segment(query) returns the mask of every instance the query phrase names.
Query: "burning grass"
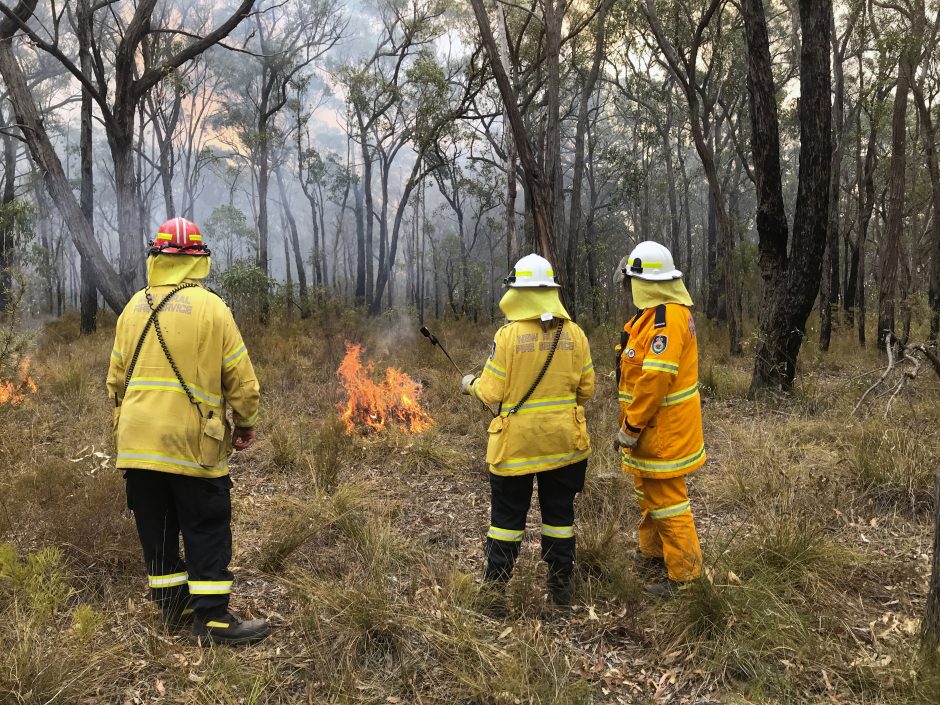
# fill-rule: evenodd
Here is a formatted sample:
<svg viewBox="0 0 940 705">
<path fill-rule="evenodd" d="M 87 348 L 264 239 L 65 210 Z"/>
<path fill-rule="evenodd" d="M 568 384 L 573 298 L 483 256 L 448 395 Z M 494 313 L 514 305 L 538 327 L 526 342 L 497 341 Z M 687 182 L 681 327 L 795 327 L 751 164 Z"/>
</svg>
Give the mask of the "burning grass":
<svg viewBox="0 0 940 705">
<path fill-rule="evenodd" d="M 630 483 L 620 476 L 610 448 L 616 417 L 604 330 L 594 336 L 600 399 L 587 408 L 595 452 L 586 491 L 578 500 L 577 605 L 563 614 L 546 605 L 534 511 L 503 619 L 480 610 L 492 601 L 480 586 L 483 538 L 488 522 L 488 488 L 483 462 L 487 415 L 458 393 L 454 370 L 417 335 L 404 334 L 399 321 L 365 325 L 353 314 L 318 322 L 317 333 L 297 322 L 244 332 L 264 390 L 258 445 L 233 461 L 236 609 L 271 618 L 277 629 L 268 641 L 246 650 L 199 649 L 164 631 L 146 597 L 132 520 L 124 508 L 121 477 L 98 454 L 110 455 L 110 410 L 102 389 L 111 332 L 79 339 L 76 322 L 58 322 L 33 352 L 31 373 L 41 380 L 32 402 L 0 407 L 3 424 L 18 431 L 0 439 L 0 671 L 0 702 L 110 702 L 429 703 L 440 704 L 726 702 L 884 704 L 937 703 L 936 681 L 913 661 L 926 577 L 930 523 L 923 470 L 940 462 L 940 405 L 927 393 L 914 395 L 887 421 L 847 418 L 878 359 L 847 352 L 809 358 L 819 367 L 793 398 L 770 407 L 745 401 L 749 360 L 727 359 L 702 325 L 706 434 L 711 463 L 690 482 L 711 581 L 674 603 L 649 602 L 640 592 L 644 575 L 632 562 L 637 514 Z M 418 434 L 396 412 L 353 403 L 354 433 L 340 415 L 351 407 L 336 371 L 347 355 L 354 385 L 370 384 L 394 403 L 405 394 L 434 426 Z M 484 358 L 490 329 L 459 325 L 445 331 L 450 351 L 467 370 Z M 386 366 L 408 372 L 410 386 L 389 386 Z M 357 357 L 342 345 L 343 338 L 361 341 Z"/>
<path fill-rule="evenodd" d="M 411 433 L 419 433 L 431 428 L 431 419 L 419 404 L 422 386 L 396 367 L 386 367 L 384 380 L 377 384 L 371 380 L 374 371 L 372 362 L 362 365 L 362 345 L 346 342 L 346 355 L 337 371 L 348 398 L 345 404 L 340 405 L 341 417 L 349 434 L 361 428 L 378 432 L 384 430 L 388 423 L 393 423 L 405 428 Z"/>
</svg>

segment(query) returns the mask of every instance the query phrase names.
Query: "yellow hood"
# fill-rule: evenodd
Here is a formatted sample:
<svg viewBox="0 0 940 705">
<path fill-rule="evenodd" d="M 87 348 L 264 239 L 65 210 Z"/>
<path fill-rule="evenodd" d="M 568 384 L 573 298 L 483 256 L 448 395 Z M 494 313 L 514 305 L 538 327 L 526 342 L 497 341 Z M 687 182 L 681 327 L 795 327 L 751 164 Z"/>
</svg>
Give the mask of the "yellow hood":
<svg viewBox="0 0 940 705">
<path fill-rule="evenodd" d="M 556 318 L 571 320 L 570 316 L 562 304 L 558 288 L 509 288 L 502 298 L 499 305 L 509 321 L 517 321 L 539 319 L 543 313 L 549 313 Z"/>
<path fill-rule="evenodd" d="M 210 266 L 210 257 L 206 256 L 178 255 L 162 255 L 149 256 L 147 260 L 147 278 L 148 286 L 177 285 L 186 280 L 199 280 L 208 277 Z"/>
<path fill-rule="evenodd" d="M 631 287 L 634 306 L 639 309 L 653 308 L 661 304 L 672 303 L 693 307 L 693 302 L 689 293 L 686 288 L 682 279 L 677 279 L 666 281 L 649 281 L 631 277 Z"/>
</svg>

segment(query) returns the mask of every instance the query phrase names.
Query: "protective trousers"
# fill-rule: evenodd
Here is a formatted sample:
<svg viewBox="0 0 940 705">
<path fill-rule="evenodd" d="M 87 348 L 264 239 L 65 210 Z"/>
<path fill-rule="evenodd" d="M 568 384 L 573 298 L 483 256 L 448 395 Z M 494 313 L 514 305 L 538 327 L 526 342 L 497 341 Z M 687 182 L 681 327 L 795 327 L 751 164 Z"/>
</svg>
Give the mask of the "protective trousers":
<svg viewBox="0 0 940 705">
<path fill-rule="evenodd" d="M 232 554 L 230 479 L 227 475 L 219 478 L 200 478 L 148 470 L 130 469 L 125 472 L 128 506 L 133 512 L 147 568 L 151 598 L 165 610 L 188 606 L 206 618 L 225 614 L 234 577 L 228 568 Z M 181 534 L 185 551 L 185 562 L 181 559 L 179 549 Z"/>
<path fill-rule="evenodd" d="M 567 577 L 572 572 L 576 547 L 574 531 L 574 500 L 577 493 L 583 491 L 587 460 L 549 471 L 515 476 L 490 475 L 491 495 L 491 525 L 487 534 L 486 545 L 487 564 L 485 580 L 506 581 L 510 578 L 524 535 L 527 514 L 530 506 L 533 484 L 533 478 L 537 477 L 539 502 L 542 516 L 541 557 L 549 566 L 549 576 Z"/>
<path fill-rule="evenodd" d="M 677 581 L 687 581 L 696 579 L 701 575 L 702 563 L 702 554 L 690 506 L 685 476 L 665 479 L 634 478 L 635 492 L 641 511 L 641 519 L 638 529 L 640 550 L 644 555 L 664 558 L 670 579 Z"/>
</svg>

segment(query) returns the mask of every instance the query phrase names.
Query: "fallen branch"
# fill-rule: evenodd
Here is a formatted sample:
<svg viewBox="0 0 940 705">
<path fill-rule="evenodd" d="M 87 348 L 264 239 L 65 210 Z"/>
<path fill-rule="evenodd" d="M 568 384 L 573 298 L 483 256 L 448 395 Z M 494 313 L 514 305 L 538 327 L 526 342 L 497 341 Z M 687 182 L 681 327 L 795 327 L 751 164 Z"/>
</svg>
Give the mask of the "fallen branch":
<svg viewBox="0 0 940 705">
<path fill-rule="evenodd" d="M 886 397 L 887 402 L 883 417 L 887 418 L 895 401 L 909 385 L 909 382 L 918 378 L 922 365 L 917 353 L 922 354 L 940 378 L 940 358 L 931 348 L 924 344 L 906 346 L 889 330 L 885 340 L 885 347 L 888 359 L 887 365 L 877 380 L 867 388 L 850 413 L 853 417 L 866 402 L 870 405 Z M 895 380 L 891 379 L 892 372 L 901 369 L 901 375 Z M 911 366 L 910 370 L 901 368 L 905 363 Z"/>
<path fill-rule="evenodd" d="M 926 345 L 920 344 L 914 348 L 919 351 L 928 359 L 939 378 L 940 376 L 940 357 Z"/>
<path fill-rule="evenodd" d="M 890 411 L 892 405 L 895 399 L 901 392 L 908 381 L 916 379 L 921 363 L 915 358 L 905 354 L 904 361 L 910 361 L 914 366 L 914 370 L 903 373 L 894 391 L 888 401 L 883 418 L 886 420 Z"/>
<path fill-rule="evenodd" d="M 893 334 L 889 334 L 886 338 L 886 347 L 888 358 L 888 365 L 880 377 L 866 390 L 853 409 L 851 413 L 854 416 L 869 394 L 881 385 L 889 375 L 894 366 L 893 344 L 894 340 Z"/>
</svg>

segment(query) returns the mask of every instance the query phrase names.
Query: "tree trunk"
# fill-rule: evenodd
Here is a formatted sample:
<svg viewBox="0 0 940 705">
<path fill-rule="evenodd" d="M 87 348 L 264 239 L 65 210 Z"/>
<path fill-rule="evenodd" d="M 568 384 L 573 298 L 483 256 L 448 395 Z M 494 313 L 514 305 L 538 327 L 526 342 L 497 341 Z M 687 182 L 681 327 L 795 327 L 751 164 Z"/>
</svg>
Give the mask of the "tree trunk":
<svg viewBox="0 0 940 705">
<path fill-rule="evenodd" d="M 930 324 L 929 341 L 936 346 L 940 332 L 940 166 L 937 154 L 937 139 L 938 133 L 920 85 L 914 84 L 914 98 L 924 129 L 925 153 L 931 185 L 932 216 L 931 234 L 928 239 L 930 260 L 929 269 L 929 284 Z"/>
<path fill-rule="evenodd" d="M 372 162 L 370 150 L 368 143 L 368 132 L 361 111 L 357 110 L 357 117 L 359 129 L 364 172 L 362 182 L 364 201 L 365 249 L 364 253 L 365 275 L 365 303 L 371 307 L 374 296 L 373 246 L 373 225 L 374 221 L 372 183 Z"/>
<path fill-rule="evenodd" d="M 705 259 L 706 265 L 703 283 L 707 283 L 706 292 L 707 292 L 705 313 L 707 318 L 712 321 L 717 321 L 719 316 L 719 296 L 721 288 L 721 271 L 719 267 L 716 208 L 713 194 L 708 190 L 707 195 L 707 209 Z"/>
<path fill-rule="evenodd" d="M 885 235 L 880 257 L 879 286 L 879 306 L 877 339 L 880 348 L 895 328 L 898 298 L 898 272 L 901 240 L 902 236 L 905 199 L 907 131 L 907 108 L 915 67 L 921 50 L 922 36 L 922 24 L 916 17 L 908 43 L 902 50 L 892 118 L 892 147 L 889 171 L 889 197 L 885 228 Z"/>
<path fill-rule="evenodd" d="M 569 214 L 568 243 L 566 262 L 566 278 L 569 288 L 569 300 L 572 306 L 571 313 L 577 318 L 578 299 L 577 284 L 577 248 L 582 227 L 582 195 L 585 166 L 585 137 L 588 126 L 590 100 L 600 72 L 600 65 L 604 56 L 607 15 L 615 0 L 605 0 L 598 12 L 593 58 L 590 71 L 581 89 L 575 139 L 575 149 Z"/>
<path fill-rule="evenodd" d="M 840 269 L 839 251 L 840 241 L 840 208 L 844 123 L 844 77 L 842 48 L 837 40 L 834 16 L 830 11 L 830 29 L 832 40 L 832 63 L 834 83 L 834 92 L 832 100 L 833 150 L 829 197 L 828 228 L 820 302 L 820 351 L 828 352 L 831 340 L 833 324 L 833 316 L 839 309 Z"/>
<path fill-rule="evenodd" d="M 299 305 L 302 320 L 308 318 L 310 314 L 309 296 L 307 286 L 307 280 L 300 243 L 299 233 L 295 219 L 289 205 L 289 201 L 279 168 L 275 173 L 284 216 L 288 226 L 296 266 L 299 295 L 300 300 Z M 287 263 L 288 274 L 290 269 L 289 262 Z"/>
<path fill-rule="evenodd" d="M 0 73 L 6 86 L 10 100 L 33 159 L 43 176 L 46 186 L 64 221 L 69 223 L 72 238 L 81 256 L 88 259 L 99 288 L 109 306 L 117 312 L 122 310 L 129 297 L 118 274 L 111 266 L 104 254 L 73 193 L 58 156 L 50 140 L 25 77 L 13 50 L 11 38 L 17 31 L 17 24 L 5 17 L 0 23 Z M 30 17 L 36 5 L 36 0 L 21 0 L 15 11 L 24 22 Z"/>
<path fill-rule="evenodd" d="M 543 0 L 546 70 L 546 116 L 545 153 L 546 195 L 550 198 L 545 211 L 549 222 L 548 228 L 557 238 L 564 221 L 564 207 L 561 159 L 561 116 L 560 112 L 561 94 L 560 58 L 561 52 L 562 26 L 567 8 L 567 0 Z M 563 263 L 550 259 L 555 267 L 557 280 L 568 282 L 560 274 L 567 271 Z M 573 233 L 568 233 L 568 238 L 572 237 Z"/>
<path fill-rule="evenodd" d="M 936 666 L 940 661 L 940 468 L 934 474 L 934 530 L 932 556 L 932 568 L 926 603 L 925 615 L 921 627 L 921 654 L 930 666 Z"/>
<path fill-rule="evenodd" d="M 827 235 L 829 189 L 832 163 L 831 125 L 830 24 L 831 0 L 799 0 L 802 33 L 799 113 L 801 153 L 791 258 L 787 262 L 787 232 L 780 177 L 778 124 L 764 8 L 761 0 L 746 0 L 742 6 L 748 50 L 748 86 L 752 117 L 752 145 L 755 178 L 758 188 L 758 231 L 763 285 L 761 327 L 750 391 L 752 396 L 767 388 L 792 389 L 798 355 L 805 332 L 806 321 L 818 294 Z"/>
<path fill-rule="evenodd" d="M 286 209 L 282 211 L 282 235 L 285 263 L 285 316 L 288 320 L 292 317 L 293 311 L 293 284 L 291 270 L 291 259 L 288 244 L 287 228 L 285 223 Z M 300 266 L 298 261 L 298 271 L 300 271 Z"/>
<path fill-rule="evenodd" d="M 9 300 L 9 293 L 12 282 L 12 278 L 10 269 L 14 245 L 14 220 L 11 214 L 6 214 L 0 225 L 0 317 L 5 313 Z M 3 149 L 3 182 L 4 186 L 0 203 L 0 208 L 5 209 L 15 202 L 15 187 L 17 143 L 14 137 L 7 133 L 2 137 Z"/>
<path fill-rule="evenodd" d="M 398 244 L 401 225 L 405 210 L 411 194 L 419 180 L 419 173 L 423 158 L 423 154 L 418 154 L 410 174 L 406 182 L 400 199 L 397 208 L 390 241 L 386 255 L 378 273 L 375 290 L 375 295 L 368 311 L 370 316 L 378 315 L 381 309 L 381 300 L 385 290 L 392 279 Z"/>
<path fill-rule="evenodd" d="M 511 270 L 517 258 L 516 212 L 515 214 L 517 191 L 516 175 L 517 163 L 517 154 L 515 142 L 511 129 L 506 129 L 509 122 L 508 113 L 504 109 L 503 120 L 503 142 L 506 155 L 505 163 L 506 179 L 506 271 Z M 514 67 L 510 67 L 507 29 L 505 19 L 505 9 L 501 4 L 498 8 L 500 55 L 500 59 L 504 71 L 511 75 L 513 89 L 517 88 Z"/>
<path fill-rule="evenodd" d="M 356 228 L 356 242 L 357 248 L 355 288 L 354 300 L 356 306 L 364 306 L 366 302 L 366 252 L 365 229 L 363 207 L 363 194 L 361 185 L 357 183 L 354 189 L 354 193 Z"/>
<path fill-rule="evenodd" d="M 482 0 L 470 0 L 480 31 L 482 43 L 485 49 L 499 89 L 514 137 L 516 146 L 526 179 L 534 222 L 536 237 L 541 255 L 553 263 L 556 275 L 562 272 L 555 255 L 555 232 L 552 218 L 555 206 L 552 194 L 555 187 L 551 173 L 546 174 L 539 166 L 533 153 L 514 89 L 510 83 L 509 78 L 500 61 L 498 50 Z M 564 287 L 561 291 L 564 301 Z"/>
<path fill-rule="evenodd" d="M 90 227 L 94 230 L 93 132 L 92 97 L 88 90 L 82 89 L 80 116 L 80 174 L 81 178 L 80 195 L 81 209 Z M 82 334 L 90 334 L 96 330 L 97 318 L 97 290 L 93 268 L 87 258 L 82 257 L 80 267 L 80 329 Z M 83 0 L 78 5 L 76 13 L 81 69 L 85 75 L 93 75 L 93 60 L 91 54 L 91 35 L 92 25 L 88 0 Z"/>
</svg>

